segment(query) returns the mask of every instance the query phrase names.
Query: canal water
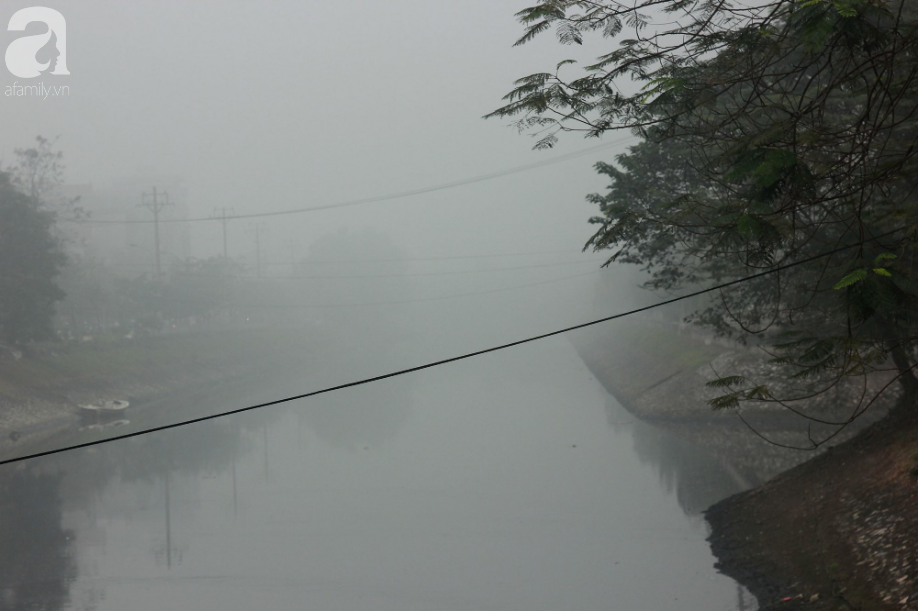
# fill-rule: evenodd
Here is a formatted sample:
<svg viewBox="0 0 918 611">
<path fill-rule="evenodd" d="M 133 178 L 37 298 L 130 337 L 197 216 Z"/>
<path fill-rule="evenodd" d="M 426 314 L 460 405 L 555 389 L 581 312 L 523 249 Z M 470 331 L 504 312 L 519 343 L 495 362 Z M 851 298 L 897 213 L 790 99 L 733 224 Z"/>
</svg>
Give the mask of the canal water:
<svg viewBox="0 0 918 611">
<path fill-rule="evenodd" d="M 352 611 L 742 610 L 755 608 L 751 596 L 715 570 L 701 510 L 742 488 L 710 455 L 634 419 L 601 387 L 564 337 L 279 407 L 0 468 L 0 609 L 68 609 L 110 611 L 309 609 Z M 290 388 L 276 387 L 257 392 L 266 400 Z"/>
</svg>

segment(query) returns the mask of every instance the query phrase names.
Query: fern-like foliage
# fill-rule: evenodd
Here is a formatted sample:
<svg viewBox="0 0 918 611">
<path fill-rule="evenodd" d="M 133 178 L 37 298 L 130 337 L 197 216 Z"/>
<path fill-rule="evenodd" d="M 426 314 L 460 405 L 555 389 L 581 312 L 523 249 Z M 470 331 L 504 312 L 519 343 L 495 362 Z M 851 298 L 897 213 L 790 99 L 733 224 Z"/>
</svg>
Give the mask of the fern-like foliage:
<svg viewBox="0 0 918 611">
<path fill-rule="evenodd" d="M 732 280 L 802 260 L 808 263 L 726 289 L 699 307 L 690 319 L 743 342 L 754 343 L 768 349 L 790 395 L 811 396 L 801 388 L 833 387 L 833 380 L 894 368 L 903 380 L 915 379 L 910 366 L 918 360 L 918 204 L 918 148 L 918 4 L 901 0 L 776 0 L 728 5 L 718 0 L 540 0 L 517 14 L 525 29 L 518 45 L 553 30 L 561 44 L 596 44 L 595 61 L 581 66 L 562 60 L 553 70 L 520 79 L 491 117 L 517 117 L 521 129 L 538 129 L 536 148 L 551 148 L 566 131 L 597 138 L 612 130 L 629 129 L 642 140 L 621 156 L 595 164 L 597 171 L 609 180 L 608 190 L 587 197 L 598 209 L 587 248 L 609 252 L 608 262 L 639 264 L 648 274 L 647 288 L 670 291 Z M 711 406 L 722 409 L 750 402 L 775 402 L 783 390 L 726 374 L 709 385 L 724 392 Z"/>
</svg>

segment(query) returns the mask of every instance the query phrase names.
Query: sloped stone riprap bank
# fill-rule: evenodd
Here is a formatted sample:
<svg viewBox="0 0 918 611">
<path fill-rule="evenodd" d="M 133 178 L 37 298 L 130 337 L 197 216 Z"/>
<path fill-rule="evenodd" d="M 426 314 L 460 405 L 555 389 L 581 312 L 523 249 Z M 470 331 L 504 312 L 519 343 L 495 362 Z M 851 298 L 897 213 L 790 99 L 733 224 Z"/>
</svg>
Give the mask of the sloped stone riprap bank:
<svg viewBox="0 0 918 611">
<path fill-rule="evenodd" d="M 797 609 L 832 610 L 918 610 L 918 478 L 914 475 L 918 458 L 918 420 L 913 416 L 880 422 L 851 441 L 782 474 L 756 489 L 728 498 L 709 509 L 706 516 L 712 528 L 711 543 L 720 571 L 738 580 L 756 596 L 763 611 Z"/>
<path fill-rule="evenodd" d="M 719 375 L 751 375 L 768 367 L 767 360 L 739 346 L 731 346 L 662 325 L 609 326 L 571 338 L 588 367 L 625 408 L 638 417 L 670 431 L 702 447 L 740 475 L 750 489 L 715 504 L 705 513 L 713 532 L 710 539 L 720 569 L 755 594 L 762 610 L 918 609 L 918 421 L 918 417 L 894 415 L 884 419 L 892 403 L 915 406 L 895 391 L 881 407 L 846 429 L 818 452 L 789 451 L 766 442 L 730 412 L 713 412 L 707 402 L 716 393 L 704 384 Z M 831 427 L 807 427 L 806 421 L 778 407 L 746 411 L 746 418 L 756 431 L 772 440 L 791 445 L 806 445 L 810 434 L 817 439 L 835 429 Z M 836 396 L 813 407 L 823 419 L 844 418 L 854 399 Z"/>
</svg>

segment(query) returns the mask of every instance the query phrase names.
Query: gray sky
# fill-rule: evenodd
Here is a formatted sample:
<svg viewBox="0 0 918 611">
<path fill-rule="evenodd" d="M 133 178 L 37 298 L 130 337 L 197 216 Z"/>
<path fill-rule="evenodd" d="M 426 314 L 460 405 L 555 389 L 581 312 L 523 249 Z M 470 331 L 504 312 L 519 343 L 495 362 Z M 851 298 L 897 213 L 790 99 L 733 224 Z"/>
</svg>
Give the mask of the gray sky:
<svg viewBox="0 0 918 611">
<path fill-rule="evenodd" d="M 522 30 L 513 15 L 526 1 L 464 0 L 406 0 L 327 2 L 297 0 L 286 2 L 52 2 L 67 20 L 68 77 L 44 75 L 31 81 L 70 85 L 70 96 L 44 99 L 0 96 L 5 120 L 0 127 L 0 154 L 9 161 L 13 148 L 30 145 L 36 135 L 57 136 L 68 167 L 68 181 L 104 188 L 119 177 L 138 174 L 176 174 L 186 178 L 190 214 L 203 217 L 224 205 L 240 214 L 318 205 L 412 189 L 496 171 L 627 138 L 627 134 L 612 134 L 602 142 L 568 134 L 554 151 L 532 151 L 534 139 L 518 133 L 506 120 L 480 118 L 497 107 L 517 77 L 550 69 L 563 58 L 593 59 L 609 43 L 598 40 L 582 47 L 561 47 L 550 35 L 518 49 L 511 46 Z M 304 257 L 316 238 L 344 229 L 385 233 L 397 247 L 412 257 L 566 250 L 576 254 L 593 230 L 585 221 L 597 211 L 583 197 L 606 186 L 591 164 L 613 158 L 609 149 L 552 166 L 460 188 L 366 206 L 265 219 L 266 258 L 288 261 L 293 239 Z M 580 266 L 418 281 L 417 296 L 527 284 L 591 269 Z M 219 223 L 194 224 L 191 251 L 200 258 L 222 252 Z M 506 303 L 592 286 L 591 281 L 573 281 L 500 297 Z M 230 223 L 231 254 L 254 250 L 250 222 Z M 1 23 L 30 2 L 7 2 L 0 12 Z M 0 92 L 17 80 L 0 65 Z M 23 33 L 2 31 L 0 43 L 4 48 Z M 491 267 L 527 263 L 526 259 L 487 262 Z M 531 260 L 536 264 L 571 259 L 562 255 Z M 25 34 L 44 33 L 45 26 L 33 23 Z"/>
<path fill-rule="evenodd" d="M 531 152 L 532 139 L 520 135 L 503 120 L 482 120 L 480 116 L 497 107 L 515 77 L 552 67 L 560 57 L 584 55 L 582 49 L 558 46 L 550 37 L 519 49 L 510 47 L 521 31 L 512 14 L 526 3 L 488 0 L 391 0 L 358 2 L 53 2 L 67 20 L 69 78 L 43 75 L 33 81 L 70 84 L 70 96 L 44 99 L 3 97 L 2 151 L 6 159 L 14 147 L 28 145 L 35 135 L 61 136 L 59 146 L 66 153 L 69 181 L 105 185 L 114 177 L 142 172 L 180 174 L 189 182 L 191 210 L 208 215 L 215 206 L 230 205 L 239 213 L 320 204 L 412 188 L 503 169 L 596 144 L 571 135 L 553 152 Z M 297 218 L 296 231 L 313 237 L 342 225 L 365 225 L 392 231 L 411 251 L 496 252 L 581 244 L 589 229 L 583 222 L 593 211 L 582 196 L 604 185 L 590 167 L 595 158 L 586 158 L 480 185 L 388 203 Z M 31 2 L 10 2 L 2 10 L 10 15 Z M 21 33 L 2 31 L 0 39 L 4 47 Z M 272 223 L 284 233 L 291 232 L 291 218 Z M 18 80 L 0 68 L 0 87 Z M 44 25 L 34 24 L 27 33 L 44 32 Z"/>
</svg>

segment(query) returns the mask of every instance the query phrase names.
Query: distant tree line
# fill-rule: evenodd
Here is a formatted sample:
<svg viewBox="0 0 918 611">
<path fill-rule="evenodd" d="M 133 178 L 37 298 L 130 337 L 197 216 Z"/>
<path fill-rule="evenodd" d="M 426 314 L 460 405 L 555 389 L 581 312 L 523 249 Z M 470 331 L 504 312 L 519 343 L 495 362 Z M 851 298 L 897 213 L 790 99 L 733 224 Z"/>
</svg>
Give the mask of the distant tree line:
<svg viewBox="0 0 918 611">
<path fill-rule="evenodd" d="M 32 147 L 16 149 L 14 164 L 0 171 L 0 344 L 19 345 L 116 329 L 129 336 L 162 330 L 171 321 L 205 320 L 229 308 L 234 278 L 242 274 L 242 267 L 219 256 L 202 260 L 190 258 L 176 263 L 163 278 L 145 276 L 128 278 L 117 275 L 100 262 L 80 253 L 73 240 L 58 224 L 60 219 L 79 220 L 87 216 L 78 199 L 69 199 L 61 195 L 65 169 L 62 153 L 56 149 L 56 141 L 39 136 Z"/>
<path fill-rule="evenodd" d="M 190 258 L 176 263 L 160 279 L 149 273 L 128 278 L 116 273 L 102 262 L 72 254 L 68 265 L 63 268 L 59 282 L 67 296 L 57 307 L 57 332 L 64 338 L 77 338 L 100 333 L 115 332 L 132 337 L 141 336 L 160 331 L 175 324 L 187 325 L 208 322 L 229 312 L 233 302 L 235 279 L 241 274 L 241 267 L 235 262 L 218 257 L 203 259 Z"/>
</svg>

